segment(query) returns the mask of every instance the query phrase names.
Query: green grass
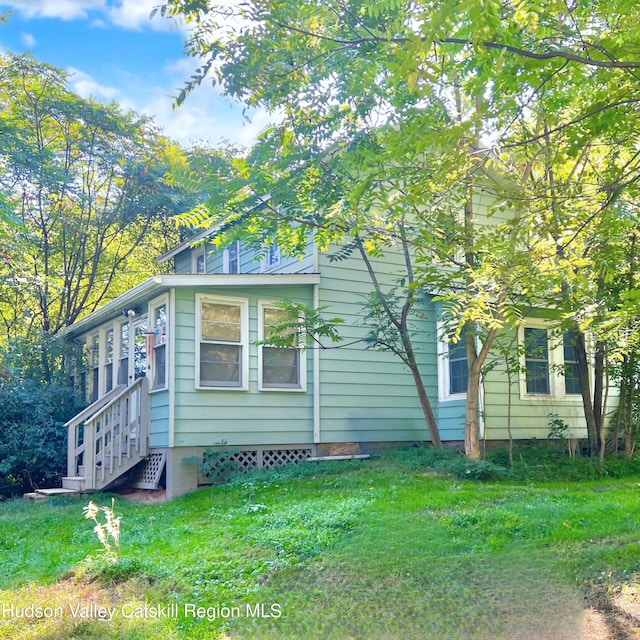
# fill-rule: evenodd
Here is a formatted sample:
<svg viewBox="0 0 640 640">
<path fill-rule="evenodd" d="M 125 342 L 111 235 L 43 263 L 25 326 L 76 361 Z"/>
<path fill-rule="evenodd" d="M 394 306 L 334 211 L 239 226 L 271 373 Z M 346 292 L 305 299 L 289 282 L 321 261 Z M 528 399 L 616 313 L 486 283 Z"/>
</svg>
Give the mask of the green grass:
<svg viewBox="0 0 640 640">
<path fill-rule="evenodd" d="M 436 460 L 427 449 L 393 452 L 381 460 L 305 466 L 236 478 L 230 485 L 210 488 L 163 505 L 134 505 L 117 498 L 116 509 L 122 516 L 122 563 L 107 569 L 100 561 L 101 547 L 82 510 L 88 499 L 59 498 L 40 503 L 12 501 L 0 505 L 0 604 L 63 607 L 64 616 L 34 621 L 0 615 L 0 639 L 70 640 L 74 638 L 262 639 L 277 638 L 475 640 L 559 639 L 580 637 L 584 595 L 604 606 L 617 587 L 633 588 L 640 565 L 640 476 L 573 481 L 564 479 L 552 482 L 527 481 L 484 464 L 480 471 L 448 453 Z M 111 621 L 72 618 L 69 607 L 78 602 L 96 602 L 117 611 Z M 178 617 L 133 619 L 122 614 L 146 605 L 178 605 Z M 485 474 L 507 477 L 483 482 L 460 479 Z M 203 617 L 183 614 L 186 606 L 203 607 Z M 97 503 L 110 505 L 110 496 L 92 496 Z M 228 606 L 231 617 L 220 616 L 222 606 Z M 434 475 L 433 467 L 455 475 Z M 545 459 L 547 478 L 554 465 Z"/>
</svg>

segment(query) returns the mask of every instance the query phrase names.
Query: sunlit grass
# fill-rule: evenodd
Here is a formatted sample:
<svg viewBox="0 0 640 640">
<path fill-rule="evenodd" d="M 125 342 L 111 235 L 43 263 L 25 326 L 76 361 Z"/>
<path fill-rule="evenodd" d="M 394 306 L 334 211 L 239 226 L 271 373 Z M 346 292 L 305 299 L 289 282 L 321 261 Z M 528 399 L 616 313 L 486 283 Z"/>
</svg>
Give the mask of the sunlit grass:
<svg viewBox="0 0 640 640">
<path fill-rule="evenodd" d="M 235 639 L 270 638 L 464 639 L 579 638 L 585 591 L 624 584 L 631 589 L 640 566 L 640 481 L 634 478 L 552 483 L 475 482 L 432 475 L 408 454 L 403 463 L 397 458 L 302 468 L 237 478 L 231 485 L 204 490 L 166 504 L 135 505 L 116 498 L 116 509 L 122 516 L 122 563 L 108 569 L 100 561 L 101 546 L 81 510 L 89 499 L 55 499 L 36 504 L 19 501 L 0 504 L 0 600 L 4 602 L 68 608 L 69 602 L 93 601 L 116 610 L 112 620 L 61 618 L 31 621 L 9 617 L 0 618 L 0 639 L 139 638 Z M 178 614 L 159 619 L 128 617 L 122 606 L 176 606 Z M 110 496 L 91 496 L 98 504 L 110 504 Z"/>
</svg>

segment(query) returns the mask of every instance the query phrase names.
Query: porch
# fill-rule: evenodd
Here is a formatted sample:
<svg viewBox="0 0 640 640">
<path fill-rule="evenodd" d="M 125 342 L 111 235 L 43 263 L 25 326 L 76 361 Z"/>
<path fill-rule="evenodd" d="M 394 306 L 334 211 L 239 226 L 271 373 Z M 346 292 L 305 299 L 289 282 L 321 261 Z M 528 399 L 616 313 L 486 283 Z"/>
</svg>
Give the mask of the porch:
<svg viewBox="0 0 640 640">
<path fill-rule="evenodd" d="M 63 488 L 78 491 L 94 491 L 104 489 L 144 460 L 149 457 L 149 398 L 147 377 L 140 377 L 129 386 L 120 385 L 90 405 L 66 424 L 68 431 L 68 445 L 67 476 L 63 478 Z M 153 463 L 158 467 L 158 460 Z"/>
</svg>

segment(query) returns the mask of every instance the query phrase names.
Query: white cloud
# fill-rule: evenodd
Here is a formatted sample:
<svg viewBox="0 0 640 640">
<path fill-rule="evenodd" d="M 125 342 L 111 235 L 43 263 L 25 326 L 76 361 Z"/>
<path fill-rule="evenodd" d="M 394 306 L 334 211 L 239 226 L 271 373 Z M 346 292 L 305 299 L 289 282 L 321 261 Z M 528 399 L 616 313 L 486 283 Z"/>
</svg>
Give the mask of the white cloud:
<svg viewBox="0 0 640 640">
<path fill-rule="evenodd" d="M 9 6 L 27 18 L 59 18 L 64 20 L 79 19 L 87 18 L 89 10 L 99 10 L 105 8 L 105 0 L 13 0 L 10 2 L 2 2 L 2 6 Z"/>
<path fill-rule="evenodd" d="M 80 96 L 86 99 L 91 98 L 97 101 L 109 102 L 116 98 L 124 108 L 133 108 L 133 104 L 124 105 L 125 101 L 117 88 L 102 85 L 89 75 L 77 69 L 71 67 L 66 70 L 69 74 L 69 84 L 71 89 Z"/>
<path fill-rule="evenodd" d="M 32 34 L 28 33 L 22 33 L 21 35 L 21 39 L 23 43 L 28 49 L 32 49 L 37 43 L 36 39 L 35 38 Z"/>
<path fill-rule="evenodd" d="M 181 22 L 172 18 L 163 18 L 158 11 L 151 20 L 150 17 L 152 10 L 162 4 L 162 0 L 120 0 L 117 5 L 109 7 L 106 12 L 108 19 L 114 24 L 123 28 L 134 30 L 142 30 L 148 27 L 161 31 L 176 30 Z"/>
<path fill-rule="evenodd" d="M 9 7 L 18 12 L 25 18 L 57 18 L 65 20 L 82 19 L 89 19 L 92 12 L 92 25 L 102 26 L 105 21 L 112 24 L 126 29 L 139 31 L 148 28 L 160 31 L 178 30 L 183 28 L 181 20 L 174 18 L 163 18 L 158 12 L 154 18 L 150 20 L 150 15 L 152 10 L 162 4 L 164 0 L 10 0 L 0 0 L 0 6 Z"/>
</svg>

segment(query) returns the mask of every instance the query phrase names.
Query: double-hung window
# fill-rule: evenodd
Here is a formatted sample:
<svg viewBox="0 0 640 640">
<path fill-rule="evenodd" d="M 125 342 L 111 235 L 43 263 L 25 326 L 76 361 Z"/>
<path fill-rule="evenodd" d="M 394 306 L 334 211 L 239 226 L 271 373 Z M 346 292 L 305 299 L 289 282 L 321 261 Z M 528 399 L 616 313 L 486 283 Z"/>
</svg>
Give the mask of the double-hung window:
<svg viewBox="0 0 640 640">
<path fill-rule="evenodd" d="M 581 395 L 581 389 L 578 371 L 577 346 L 578 335 L 577 332 L 568 332 L 563 335 L 563 345 L 564 365 L 563 369 L 565 392 L 566 395 Z"/>
<path fill-rule="evenodd" d="M 468 364 L 465 335 L 461 335 L 457 342 L 453 342 L 447 334 L 444 323 L 438 321 L 438 352 L 439 372 L 438 376 L 439 396 L 440 400 L 448 400 L 465 399 L 468 385 Z"/>
<path fill-rule="evenodd" d="M 258 306 L 259 310 L 259 340 L 266 343 L 259 346 L 259 390 L 277 390 L 304 391 L 306 386 L 305 371 L 305 353 L 297 344 L 297 336 L 291 334 L 294 345 L 284 347 L 272 346 L 268 344 L 269 338 L 274 336 L 278 326 L 289 321 L 290 317 L 287 311 L 268 302 L 261 301 Z"/>
<path fill-rule="evenodd" d="M 222 388 L 246 390 L 248 383 L 248 304 L 246 299 L 207 296 L 198 294 L 196 298 L 196 343 L 197 347 L 196 360 L 196 388 Z"/>
<path fill-rule="evenodd" d="M 465 394 L 467 392 L 468 380 L 468 364 L 466 348 L 466 340 L 462 337 L 457 343 L 449 342 L 448 347 L 449 375 L 449 395 Z"/>
<path fill-rule="evenodd" d="M 526 325 L 519 331 L 523 354 L 522 361 L 521 395 L 532 397 L 563 398 L 577 397 L 581 395 L 576 346 L 578 338 L 577 332 L 570 331 L 560 334 L 542 321 L 533 321 L 530 325 Z"/>
<path fill-rule="evenodd" d="M 525 371 L 526 391 L 527 394 L 533 394 L 550 395 L 550 391 L 549 344 L 547 328 L 531 327 L 524 327 L 524 334 Z"/>
</svg>

